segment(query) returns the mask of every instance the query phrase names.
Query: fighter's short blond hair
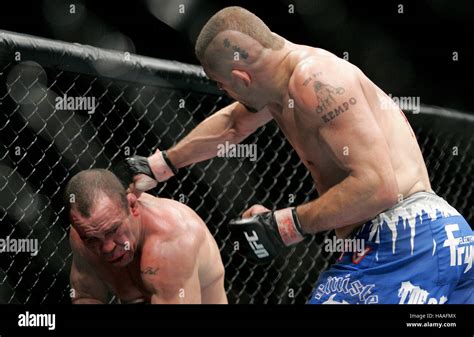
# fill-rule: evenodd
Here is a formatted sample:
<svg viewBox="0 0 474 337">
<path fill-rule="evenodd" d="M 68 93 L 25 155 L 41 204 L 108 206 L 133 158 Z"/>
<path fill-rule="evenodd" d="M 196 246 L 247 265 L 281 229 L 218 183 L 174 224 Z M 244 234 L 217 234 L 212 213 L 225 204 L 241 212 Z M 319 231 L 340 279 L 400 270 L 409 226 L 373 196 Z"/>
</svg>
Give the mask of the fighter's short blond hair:
<svg viewBox="0 0 474 337">
<path fill-rule="evenodd" d="M 211 17 L 202 29 L 198 37 L 195 47 L 195 53 L 198 59 L 202 61 L 205 53 L 209 45 L 216 36 L 223 31 L 230 30 L 238 31 L 251 37 L 257 41 L 265 48 L 275 49 L 276 50 L 282 48 L 284 43 L 282 38 L 275 36 L 264 22 L 254 14 L 241 7 L 233 6 L 222 9 Z"/>
</svg>

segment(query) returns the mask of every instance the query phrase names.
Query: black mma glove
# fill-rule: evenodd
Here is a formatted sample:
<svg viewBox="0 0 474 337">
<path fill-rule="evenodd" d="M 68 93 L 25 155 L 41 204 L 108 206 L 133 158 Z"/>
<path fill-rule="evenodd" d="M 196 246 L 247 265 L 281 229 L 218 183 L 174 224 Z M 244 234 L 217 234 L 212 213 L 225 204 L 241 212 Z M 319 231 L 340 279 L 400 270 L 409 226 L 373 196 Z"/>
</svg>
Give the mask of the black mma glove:
<svg viewBox="0 0 474 337">
<path fill-rule="evenodd" d="M 136 156 L 127 158 L 112 169 L 112 170 L 122 183 L 126 190 L 130 184 L 134 183 L 136 189 L 142 191 L 146 191 L 155 187 L 156 187 L 157 183 L 148 161 L 148 157 Z M 134 177 L 138 175 L 143 175 L 139 177 L 134 182 Z"/>
<path fill-rule="evenodd" d="M 176 167 L 172 164 L 167 155 L 167 151 L 161 151 L 157 150 L 154 154 L 149 157 L 135 156 L 127 158 L 113 169 L 114 173 L 118 176 L 125 188 L 127 188 L 133 183 L 136 190 L 141 191 L 146 191 L 157 186 L 157 182 L 163 182 L 165 181 L 177 173 Z"/>
<path fill-rule="evenodd" d="M 285 247 L 302 241 L 305 237 L 298 221 L 295 207 L 269 212 L 261 213 L 249 218 L 231 220 L 228 226 L 230 230 L 232 242 L 239 242 L 238 252 L 257 264 L 268 263 L 278 256 Z"/>
</svg>

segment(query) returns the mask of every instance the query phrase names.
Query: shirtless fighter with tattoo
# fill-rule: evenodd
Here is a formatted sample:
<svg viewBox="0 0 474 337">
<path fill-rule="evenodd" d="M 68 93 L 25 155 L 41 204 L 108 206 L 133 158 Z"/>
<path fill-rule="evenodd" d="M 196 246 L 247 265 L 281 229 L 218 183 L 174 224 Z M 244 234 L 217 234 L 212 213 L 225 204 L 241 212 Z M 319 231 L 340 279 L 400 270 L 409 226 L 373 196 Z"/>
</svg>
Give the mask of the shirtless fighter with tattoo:
<svg viewBox="0 0 474 337">
<path fill-rule="evenodd" d="M 172 200 L 154 197 L 143 192 L 138 199 L 133 193 L 126 193 L 121 183 L 113 173 L 103 169 L 93 169 L 80 172 L 71 179 L 67 185 L 65 192 L 71 222 L 70 241 L 73 254 L 73 259 L 70 276 L 72 304 L 90 304 L 107 303 L 108 294 L 113 293 L 120 303 L 182 304 L 191 303 L 228 303 L 224 287 L 224 269 L 217 244 L 204 223 L 195 212 L 183 204 Z"/>
<path fill-rule="evenodd" d="M 134 157 L 127 160 L 131 172 L 135 174 L 131 187 L 138 190 L 145 189 L 172 176 L 180 168 L 216 156 L 218 145 L 226 142 L 239 143 L 261 126 L 272 120 L 276 122 L 311 174 L 320 197 L 302 205 L 272 211 L 258 204 L 243 213 L 243 218 L 230 222 L 230 229 L 240 246 L 241 253 L 257 262 L 268 262 L 287 246 L 299 243 L 308 235 L 322 231 L 334 230 L 339 238 L 355 238 L 365 241 L 365 251 L 356 255 L 346 253 L 319 278 L 309 303 L 473 303 L 474 276 L 472 267 L 474 243 L 472 230 L 463 217 L 432 190 L 426 167 L 416 138 L 402 111 L 396 106 L 387 107 L 380 102 L 390 98 L 357 67 L 325 50 L 293 43 L 274 33 L 257 17 L 243 8 L 229 7 L 218 12 L 203 26 L 194 49 L 206 73 L 224 91 L 236 101 L 206 119 L 169 151 L 157 151 L 148 158 Z"/>
</svg>

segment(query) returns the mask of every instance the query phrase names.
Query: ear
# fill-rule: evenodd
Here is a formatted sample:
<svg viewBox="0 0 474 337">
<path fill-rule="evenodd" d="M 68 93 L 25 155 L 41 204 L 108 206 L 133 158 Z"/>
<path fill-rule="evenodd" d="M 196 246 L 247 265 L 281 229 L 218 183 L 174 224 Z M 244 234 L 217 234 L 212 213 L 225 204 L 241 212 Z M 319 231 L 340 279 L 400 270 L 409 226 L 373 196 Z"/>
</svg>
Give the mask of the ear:
<svg viewBox="0 0 474 337">
<path fill-rule="evenodd" d="M 137 216 L 139 215 L 138 208 L 137 198 L 135 194 L 131 193 L 127 193 L 127 198 L 130 209 L 131 212 L 133 216 Z"/>
<path fill-rule="evenodd" d="M 232 79 L 235 80 L 243 82 L 243 83 L 245 87 L 249 87 L 251 83 L 251 78 L 250 74 L 244 71 L 233 69 L 231 73 Z"/>
</svg>

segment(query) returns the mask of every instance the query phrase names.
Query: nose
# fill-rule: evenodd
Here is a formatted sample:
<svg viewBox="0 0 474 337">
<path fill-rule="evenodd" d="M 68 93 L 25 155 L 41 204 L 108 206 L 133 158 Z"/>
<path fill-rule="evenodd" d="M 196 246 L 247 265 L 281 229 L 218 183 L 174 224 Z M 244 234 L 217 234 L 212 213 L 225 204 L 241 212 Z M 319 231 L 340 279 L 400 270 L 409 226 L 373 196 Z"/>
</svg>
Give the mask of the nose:
<svg viewBox="0 0 474 337">
<path fill-rule="evenodd" d="M 105 239 L 101 246 L 101 253 L 105 255 L 105 254 L 109 254 L 112 253 L 115 248 L 116 245 L 113 240 L 109 239 Z"/>
</svg>

